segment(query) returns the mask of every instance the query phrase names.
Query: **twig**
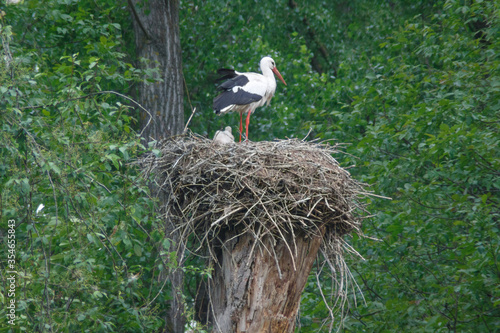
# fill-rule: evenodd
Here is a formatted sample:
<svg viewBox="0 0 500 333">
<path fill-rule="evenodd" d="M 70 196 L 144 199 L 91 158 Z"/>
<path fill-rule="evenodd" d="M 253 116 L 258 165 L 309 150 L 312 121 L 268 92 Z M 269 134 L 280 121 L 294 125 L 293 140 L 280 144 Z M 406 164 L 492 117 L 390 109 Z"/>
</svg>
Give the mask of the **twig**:
<svg viewBox="0 0 500 333">
<path fill-rule="evenodd" d="M 34 109 L 45 108 L 50 105 L 56 106 L 62 103 L 65 103 L 69 101 L 84 99 L 88 98 L 92 96 L 104 94 L 113 94 L 121 97 L 128 100 L 134 104 L 149 115 L 149 120 L 140 133 L 141 137 L 144 131 L 150 124 L 154 119 L 151 113 L 144 107 L 139 103 L 133 99 L 127 96 L 117 92 L 113 91 L 102 91 L 90 93 L 86 95 L 73 98 L 69 98 L 65 100 L 55 102 L 50 104 L 36 105 L 32 106 L 22 107 L 19 109 Z"/>
<path fill-rule="evenodd" d="M 188 126 L 196 111 L 196 107 L 195 107 L 192 112 L 187 122 L 186 123 L 185 127 L 183 131 L 183 134 L 186 134 L 188 127 Z"/>
<path fill-rule="evenodd" d="M 368 196 L 387 199 L 365 190 L 366 186 L 353 179 L 331 155 L 339 153 L 338 148 L 343 144 L 292 139 L 269 142 L 249 142 L 245 145 L 223 146 L 214 146 L 211 140 L 186 130 L 194 114 L 195 108 L 184 129 L 184 135 L 173 137 L 159 144 L 160 157 L 150 154 L 141 161 L 146 173 L 156 175 L 156 182 L 167 195 L 163 204 L 170 218 L 174 218 L 176 232 L 180 233 L 182 239 L 193 243 L 192 254 L 209 256 L 209 263 L 221 265 L 218 257 L 228 243 L 244 235 L 252 235 L 245 267 L 250 268 L 255 251 L 265 252 L 274 259 L 278 274 L 282 279 L 281 262 L 275 247 L 281 241 L 283 245 L 283 252 L 291 256 L 293 269 L 297 269 L 296 257 L 299 250 L 294 237 L 317 237 L 320 233 L 323 238 L 320 252 L 323 257 L 321 267 L 330 273 L 335 286 L 330 301 L 326 295 L 321 295 L 332 315 L 338 310 L 344 315 L 346 306 L 350 306 L 347 295 L 360 289 L 343 259 L 343 253 L 359 255 L 352 247 L 341 239 L 344 234 L 356 233 L 363 237 L 361 230 L 361 222 L 370 216 L 361 198 Z M 225 231 L 230 231 L 230 239 L 224 239 Z M 333 327 L 333 320 L 329 324 L 331 331 Z"/>
</svg>

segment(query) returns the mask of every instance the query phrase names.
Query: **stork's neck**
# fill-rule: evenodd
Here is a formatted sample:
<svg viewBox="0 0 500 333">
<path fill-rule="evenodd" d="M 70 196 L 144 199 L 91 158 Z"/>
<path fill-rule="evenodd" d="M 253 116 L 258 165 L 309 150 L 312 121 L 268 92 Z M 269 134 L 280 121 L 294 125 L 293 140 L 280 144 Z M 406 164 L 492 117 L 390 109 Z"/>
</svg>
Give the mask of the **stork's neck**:
<svg viewBox="0 0 500 333">
<path fill-rule="evenodd" d="M 274 73 L 273 72 L 268 66 L 264 66 L 264 68 L 260 67 L 263 75 L 266 79 L 267 82 L 266 95 L 268 99 L 268 104 L 271 96 L 272 97 L 273 96 L 277 85 Z"/>
<path fill-rule="evenodd" d="M 262 74 L 268 79 L 272 79 L 272 81 L 275 81 L 275 79 L 273 71 L 267 66 L 266 66 L 263 68 L 261 67 Z"/>
</svg>

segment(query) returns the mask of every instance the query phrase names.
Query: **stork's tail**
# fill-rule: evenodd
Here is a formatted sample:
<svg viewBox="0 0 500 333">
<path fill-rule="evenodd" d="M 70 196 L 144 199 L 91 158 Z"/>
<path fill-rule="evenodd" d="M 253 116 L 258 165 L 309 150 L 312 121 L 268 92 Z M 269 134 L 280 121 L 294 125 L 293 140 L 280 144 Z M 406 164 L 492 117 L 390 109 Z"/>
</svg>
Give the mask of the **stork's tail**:
<svg viewBox="0 0 500 333">
<path fill-rule="evenodd" d="M 237 76 L 236 71 L 232 69 L 222 68 L 217 70 L 218 75 L 220 75 L 220 76 L 217 80 L 217 81 L 221 81 L 226 80 L 233 78 Z"/>
</svg>

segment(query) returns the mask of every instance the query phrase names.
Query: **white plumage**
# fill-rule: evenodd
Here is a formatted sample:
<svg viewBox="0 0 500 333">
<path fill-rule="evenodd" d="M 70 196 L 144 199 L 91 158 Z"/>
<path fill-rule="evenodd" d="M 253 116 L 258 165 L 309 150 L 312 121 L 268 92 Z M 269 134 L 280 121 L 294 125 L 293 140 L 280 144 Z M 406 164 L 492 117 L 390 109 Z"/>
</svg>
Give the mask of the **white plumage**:
<svg viewBox="0 0 500 333">
<path fill-rule="evenodd" d="M 220 144 L 229 144 L 234 143 L 234 137 L 232 134 L 232 129 L 230 126 L 226 126 L 224 131 L 217 131 L 214 136 L 213 141 Z"/>
<path fill-rule="evenodd" d="M 222 114 L 235 111 L 240 112 L 240 141 L 241 143 L 242 123 L 243 113 L 247 112 L 246 125 L 246 138 L 248 141 L 248 128 L 251 113 L 258 107 L 269 104 L 271 99 L 274 95 L 276 88 L 275 74 L 286 86 L 286 83 L 276 67 L 274 60 L 269 57 L 263 57 L 260 62 L 260 67 L 262 74 L 247 72 L 243 73 L 228 69 L 221 69 L 217 72 L 222 75 L 222 79 L 228 79 L 217 88 L 224 91 L 214 99 L 213 106 L 216 114 Z"/>
</svg>

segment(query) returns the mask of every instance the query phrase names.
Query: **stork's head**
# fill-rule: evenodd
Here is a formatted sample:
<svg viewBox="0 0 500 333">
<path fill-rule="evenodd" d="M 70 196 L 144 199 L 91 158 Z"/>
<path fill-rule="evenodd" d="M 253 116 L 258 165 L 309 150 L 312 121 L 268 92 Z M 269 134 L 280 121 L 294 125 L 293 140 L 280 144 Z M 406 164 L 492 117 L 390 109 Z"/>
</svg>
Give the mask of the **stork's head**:
<svg viewBox="0 0 500 333">
<path fill-rule="evenodd" d="M 272 70 L 275 75 L 286 85 L 287 85 L 283 78 L 279 72 L 276 66 L 275 62 L 271 57 L 267 56 L 261 59 L 260 64 L 261 71 L 264 71 L 264 68 L 268 68 Z"/>
</svg>

